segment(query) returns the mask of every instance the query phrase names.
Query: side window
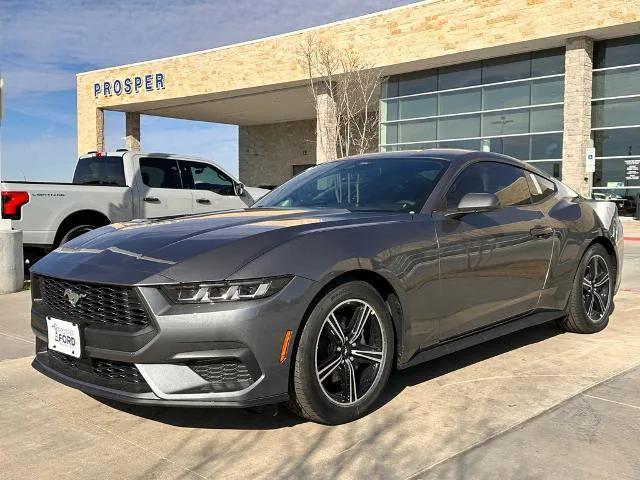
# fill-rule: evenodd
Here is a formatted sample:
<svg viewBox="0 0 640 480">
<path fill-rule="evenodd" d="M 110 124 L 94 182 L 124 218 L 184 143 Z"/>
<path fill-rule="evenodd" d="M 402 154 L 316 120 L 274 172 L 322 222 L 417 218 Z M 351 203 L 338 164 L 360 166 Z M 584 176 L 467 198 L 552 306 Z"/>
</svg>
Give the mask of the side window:
<svg viewBox="0 0 640 480">
<path fill-rule="evenodd" d="M 198 162 L 184 161 L 180 163 L 183 165 L 183 174 L 187 179 L 188 188 L 197 190 L 210 191 L 220 195 L 228 196 L 232 196 L 236 195 L 234 182 L 231 178 L 221 171 L 208 164 Z"/>
<path fill-rule="evenodd" d="M 532 199 L 534 203 L 540 202 L 548 198 L 554 194 L 555 190 L 555 185 L 549 180 L 531 172 L 526 172 L 525 176 L 526 176 L 531 194 Z"/>
<path fill-rule="evenodd" d="M 497 196 L 502 207 L 532 204 L 527 183 L 521 169 L 510 165 L 496 162 L 482 161 L 469 166 L 455 179 L 446 196 L 446 204 L 448 211 L 456 208 L 463 196 L 469 193 L 491 193 Z"/>
<path fill-rule="evenodd" d="M 182 185 L 178 169 L 178 165 L 175 160 L 162 158 L 140 158 L 140 170 L 143 183 L 147 186 L 152 188 L 181 189 Z"/>
</svg>

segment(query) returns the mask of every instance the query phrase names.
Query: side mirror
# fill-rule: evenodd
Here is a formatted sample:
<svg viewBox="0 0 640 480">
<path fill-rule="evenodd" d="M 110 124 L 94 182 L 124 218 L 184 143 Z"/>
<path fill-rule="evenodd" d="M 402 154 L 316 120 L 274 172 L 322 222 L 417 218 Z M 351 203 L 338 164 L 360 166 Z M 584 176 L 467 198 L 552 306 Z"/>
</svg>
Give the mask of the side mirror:
<svg viewBox="0 0 640 480">
<path fill-rule="evenodd" d="M 461 199 L 456 210 L 446 213 L 446 216 L 457 218 L 469 213 L 477 213 L 489 211 L 499 208 L 500 203 L 498 198 L 495 194 L 487 193 L 468 193 Z"/>
<path fill-rule="evenodd" d="M 237 197 L 238 196 L 243 196 L 245 193 L 245 188 L 243 183 L 239 182 L 235 184 L 235 189 Z"/>
</svg>

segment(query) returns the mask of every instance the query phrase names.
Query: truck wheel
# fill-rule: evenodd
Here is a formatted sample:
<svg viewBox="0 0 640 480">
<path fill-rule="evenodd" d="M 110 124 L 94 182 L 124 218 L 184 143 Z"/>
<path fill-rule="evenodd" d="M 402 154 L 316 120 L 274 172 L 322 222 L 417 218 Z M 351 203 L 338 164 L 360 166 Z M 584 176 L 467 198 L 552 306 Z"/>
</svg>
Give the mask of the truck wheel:
<svg viewBox="0 0 640 480">
<path fill-rule="evenodd" d="M 64 234 L 61 239 L 57 246 L 60 246 L 77 237 L 94 229 L 99 228 L 99 225 L 87 224 L 85 225 L 78 225 L 73 227 Z"/>
<path fill-rule="evenodd" d="M 384 389 L 392 367 L 394 351 L 394 333 L 390 314 L 382 298 L 372 286 L 362 281 L 352 281 L 338 286 L 328 293 L 314 308 L 302 332 L 295 357 L 290 388 L 290 407 L 293 412 L 315 422 L 334 425 L 348 422 L 360 417 L 369 411 Z"/>
</svg>

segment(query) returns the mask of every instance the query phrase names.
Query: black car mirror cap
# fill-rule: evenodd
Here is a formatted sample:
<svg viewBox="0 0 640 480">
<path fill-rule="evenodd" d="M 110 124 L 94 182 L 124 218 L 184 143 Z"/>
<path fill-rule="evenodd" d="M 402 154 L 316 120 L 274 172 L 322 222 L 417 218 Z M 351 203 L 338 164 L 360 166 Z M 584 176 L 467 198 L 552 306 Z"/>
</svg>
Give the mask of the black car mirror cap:
<svg viewBox="0 0 640 480">
<path fill-rule="evenodd" d="M 235 189 L 237 197 L 238 196 L 243 196 L 245 193 L 245 187 L 243 183 L 239 182 L 238 181 L 235 185 Z"/>
<path fill-rule="evenodd" d="M 487 193 L 467 193 L 461 199 L 456 209 L 445 213 L 445 216 L 454 218 L 458 218 L 466 214 L 473 213 L 479 213 L 494 210 L 500 207 L 500 202 L 498 198 L 495 194 Z"/>
</svg>

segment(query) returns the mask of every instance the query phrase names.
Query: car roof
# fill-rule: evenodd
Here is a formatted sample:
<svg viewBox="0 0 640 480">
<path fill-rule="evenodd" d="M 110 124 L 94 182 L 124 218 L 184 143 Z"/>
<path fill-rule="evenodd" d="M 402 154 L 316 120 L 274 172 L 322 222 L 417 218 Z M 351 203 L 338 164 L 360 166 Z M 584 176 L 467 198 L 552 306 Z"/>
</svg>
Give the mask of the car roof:
<svg viewBox="0 0 640 480">
<path fill-rule="evenodd" d="M 531 164 L 514 158 L 509 156 L 493 152 L 486 152 L 474 150 L 446 148 L 433 148 L 435 149 L 411 150 L 407 150 L 392 152 L 378 152 L 352 156 L 343 158 L 344 161 L 370 159 L 386 159 L 409 158 L 437 158 L 447 160 L 456 166 L 460 166 L 463 164 L 476 159 L 492 160 L 513 165 L 520 168 L 534 172 L 548 179 L 549 175 L 545 172 L 540 170 Z"/>
</svg>

